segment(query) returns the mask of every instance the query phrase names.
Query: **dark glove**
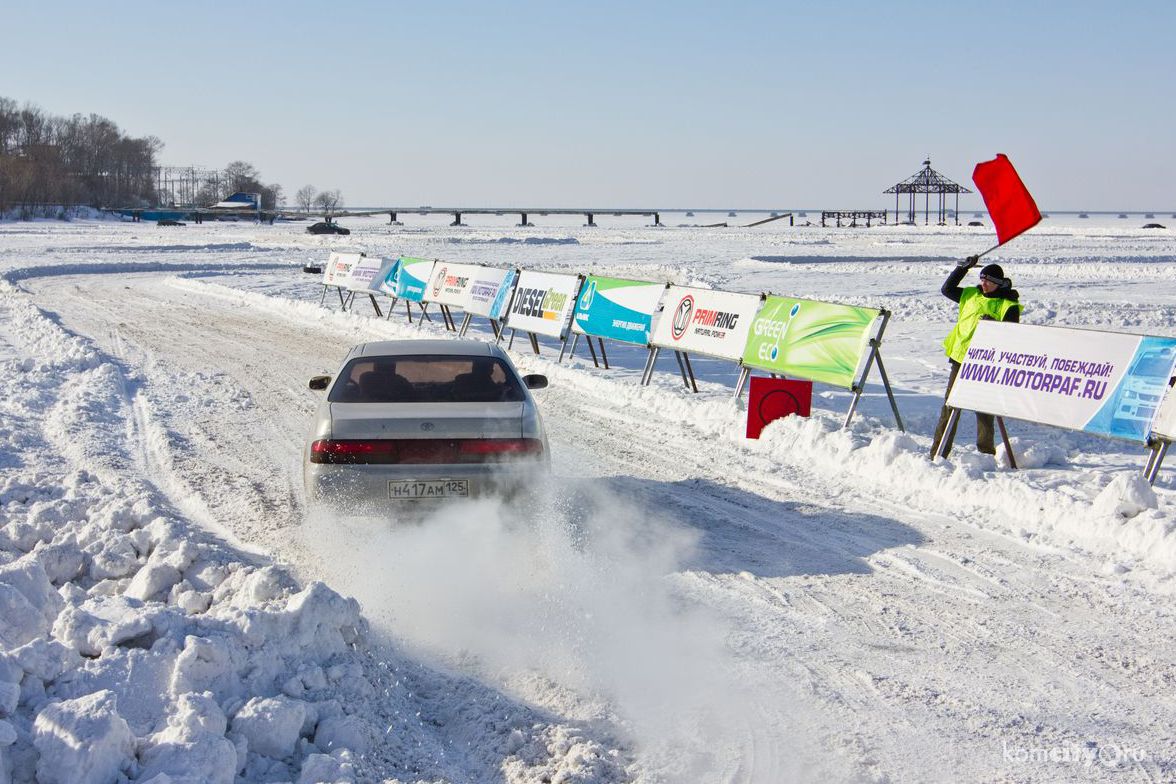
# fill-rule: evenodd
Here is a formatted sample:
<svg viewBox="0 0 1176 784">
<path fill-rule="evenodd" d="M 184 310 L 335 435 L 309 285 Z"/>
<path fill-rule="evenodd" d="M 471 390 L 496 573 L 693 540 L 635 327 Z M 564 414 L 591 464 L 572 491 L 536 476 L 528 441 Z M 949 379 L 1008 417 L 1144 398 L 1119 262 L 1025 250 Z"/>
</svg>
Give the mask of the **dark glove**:
<svg viewBox="0 0 1176 784">
<path fill-rule="evenodd" d="M 957 262 L 957 267 L 969 269 L 977 265 L 979 260 L 979 256 L 969 256 L 967 258 Z"/>
</svg>

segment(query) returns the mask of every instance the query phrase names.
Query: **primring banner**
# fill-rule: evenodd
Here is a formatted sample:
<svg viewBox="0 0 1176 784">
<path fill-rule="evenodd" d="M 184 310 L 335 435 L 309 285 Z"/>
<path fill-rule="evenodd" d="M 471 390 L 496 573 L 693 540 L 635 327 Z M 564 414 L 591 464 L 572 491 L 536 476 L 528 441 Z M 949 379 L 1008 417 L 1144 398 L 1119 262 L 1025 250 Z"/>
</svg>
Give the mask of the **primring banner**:
<svg viewBox="0 0 1176 784">
<path fill-rule="evenodd" d="M 645 346 L 649 343 L 652 320 L 665 289 L 665 284 L 590 275 L 583 281 L 573 317 L 573 332 Z"/>
<path fill-rule="evenodd" d="M 399 257 L 395 273 L 389 293 L 396 297 L 416 302 L 424 301 L 428 285 L 436 262 L 434 260 L 411 257 Z"/>
<path fill-rule="evenodd" d="M 664 307 L 653 328 L 651 343 L 660 347 L 738 361 L 742 357 L 752 323 L 761 305 L 761 296 L 672 285 L 665 292 L 662 301 Z"/>
<path fill-rule="evenodd" d="M 1167 390 L 1176 357 L 1176 338 L 1171 338 L 988 321 L 979 322 L 948 399 L 949 406 L 1146 443 L 1158 407 Z"/>
<path fill-rule="evenodd" d="M 743 365 L 783 375 L 852 389 L 857 385 L 859 372 L 868 353 L 870 339 L 875 332 L 874 325 L 882 312 L 877 309 L 778 296 L 768 296 L 753 322 L 742 357 Z"/>
<path fill-rule="evenodd" d="M 364 292 L 372 290 L 373 283 L 377 281 L 377 275 L 385 266 L 385 259 L 378 256 L 365 256 L 360 258 L 351 269 L 349 281 L 344 285 L 350 290 Z"/>
<path fill-rule="evenodd" d="M 563 338 L 576 300 L 581 281 L 578 275 L 535 272 L 523 270 L 520 274 L 506 324 L 508 328 Z"/>
<path fill-rule="evenodd" d="M 477 266 L 473 274 L 467 300 L 462 306 L 465 312 L 497 320 L 504 316 L 517 273 L 514 268 L 504 269 Z"/>
<path fill-rule="evenodd" d="M 475 274 L 480 268 L 476 265 L 436 261 L 425 296 L 425 300 L 452 307 L 464 307 L 467 303 L 470 290 Z"/>
<path fill-rule="evenodd" d="M 343 288 L 349 286 L 352 270 L 364 257 L 362 253 L 353 253 L 331 252 L 324 270 L 323 285 Z"/>
</svg>

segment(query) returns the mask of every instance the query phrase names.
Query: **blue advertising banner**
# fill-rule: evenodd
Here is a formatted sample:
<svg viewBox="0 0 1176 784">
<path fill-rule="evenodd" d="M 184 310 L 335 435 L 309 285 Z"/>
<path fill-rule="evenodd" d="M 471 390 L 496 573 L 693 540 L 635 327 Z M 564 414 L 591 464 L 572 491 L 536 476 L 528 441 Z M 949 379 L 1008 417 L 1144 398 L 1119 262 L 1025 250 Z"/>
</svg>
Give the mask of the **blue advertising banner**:
<svg viewBox="0 0 1176 784">
<path fill-rule="evenodd" d="M 516 268 L 509 268 L 506 272 L 496 292 L 488 314 L 490 318 L 501 320 L 505 317 L 518 272 Z"/>
<path fill-rule="evenodd" d="M 399 273 L 400 263 L 400 259 L 396 258 L 391 264 L 383 273 L 380 280 L 377 285 L 378 290 L 393 297 L 397 296 L 396 291 L 396 280 Z"/>
<path fill-rule="evenodd" d="M 399 257 L 392 295 L 414 302 L 422 302 L 425 296 L 426 288 L 431 277 L 435 261 L 431 259 L 425 259 L 410 257 Z"/>
<path fill-rule="evenodd" d="M 577 302 L 573 320 L 573 330 L 586 335 L 642 345 L 649 343 L 653 316 L 665 291 L 665 284 L 589 275 L 586 279 Z"/>
</svg>

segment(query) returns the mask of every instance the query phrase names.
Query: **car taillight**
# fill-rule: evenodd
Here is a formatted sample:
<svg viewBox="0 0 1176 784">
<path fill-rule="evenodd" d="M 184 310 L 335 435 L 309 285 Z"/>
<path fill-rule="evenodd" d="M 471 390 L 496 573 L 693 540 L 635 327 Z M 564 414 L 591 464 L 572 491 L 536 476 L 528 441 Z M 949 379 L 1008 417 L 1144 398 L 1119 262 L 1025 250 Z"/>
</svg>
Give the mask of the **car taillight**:
<svg viewBox="0 0 1176 784">
<path fill-rule="evenodd" d="M 310 457 L 311 463 L 332 464 L 435 464 L 480 463 L 539 457 L 544 454 L 543 442 L 538 439 L 463 439 L 441 440 L 426 439 L 332 440 L 322 439 L 312 443 Z"/>
<path fill-rule="evenodd" d="M 399 450 L 395 440 L 316 440 L 311 447 L 310 461 L 314 463 L 335 464 L 393 464 L 399 462 Z"/>
<path fill-rule="evenodd" d="M 462 462 L 490 462 L 517 458 L 538 457 L 543 454 L 543 442 L 538 439 L 472 439 L 460 441 L 459 452 L 462 458 Z"/>
</svg>

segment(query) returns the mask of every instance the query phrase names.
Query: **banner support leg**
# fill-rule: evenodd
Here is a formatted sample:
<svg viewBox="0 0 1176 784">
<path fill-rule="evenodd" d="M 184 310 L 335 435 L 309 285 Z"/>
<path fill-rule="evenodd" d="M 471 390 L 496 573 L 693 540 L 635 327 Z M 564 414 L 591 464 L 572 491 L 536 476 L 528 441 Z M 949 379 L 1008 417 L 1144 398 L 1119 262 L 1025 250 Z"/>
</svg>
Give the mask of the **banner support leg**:
<svg viewBox="0 0 1176 784">
<path fill-rule="evenodd" d="M 687 373 L 689 377 L 690 385 L 696 395 L 699 391 L 697 387 L 696 381 L 689 358 L 688 353 L 684 351 L 681 352 Z"/>
<path fill-rule="evenodd" d="M 1149 483 L 1154 485 L 1170 444 L 1167 440 L 1157 443 L 1154 449 L 1152 458 L 1149 462 L 1149 469 L 1145 475 Z"/>
<path fill-rule="evenodd" d="M 588 353 L 592 355 L 592 367 L 596 368 L 600 368 L 600 357 L 596 357 L 596 347 L 592 343 L 592 337 L 588 337 L 588 340 L 584 341 L 584 342 L 588 343 Z"/>
<path fill-rule="evenodd" d="M 855 412 L 864 390 L 864 381 L 861 385 L 853 390 L 854 394 L 841 429 L 845 429 L 849 424 Z"/>
<path fill-rule="evenodd" d="M 539 356 L 540 352 L 539 345 L 535 333 L 528 333 L 531 345 L 535 354 Z"/>
<path fill-rule="evenodd" d="M 346 312 L 347 305 L 342 288 L 336 288 L 340 299 L 341 305 L 341 309 Z"/>
<path fill-rule="evenodd" d="M 492 329 L 495 335 L 496 343 L 500 341 L 503 333 L 503 329 L 500 325 L 499 322 L 494 319 L 489 319 Z"/>
<path fill-rule="evenodd" d="M 996 416 L 995 420 L 1001 434 L 1002 439 L 1009 461 L 1010 467 L 1015 470 L 1017 466 L 1014 454 L 1004 421 L 1002 417 Z"/>
<path fill-rule="evenodd" d="M 643 386 L 647 384 L 647 378 L 651 373 L 651 361 L 654 355 L 655 348 L 649 347 L 647 356 L 641 377 L 640 384 Z"/>
<path fill-rule="evenodd" d="M 458 331 L 458 337 L 464 337 L 472 320 L 472 315 L 468 313 L 464 313 L 463 321 Z"/>
<path fill-rule="evenodd" d="M 598 338 L 602 361 L 605 369 L 609 369 L 609 365 L 605 349 L 605 345 L 602 338 Z M 590 344 L 591 340 L 589 337 L 588 341 Z"/>
<path fill-rule="evenodd" d="M 899 430 L 905 433 L 905 428 L 900 415 L 888 376 L 884 367 L 879 349 L 875 348 L 874 353 L 880 375 Z"/>
<path fill-rule="evenodd" d="M 735 400 L 739 400 L 750 375 L 750 369 L 746 367 L 741 367 L 740 372 L 735 389 L 733 397 Z"/>
<path fill-rule="evenodd" d="M 660 353 L 660 347 L 655 346 L 650 348 L 650 353 L 647 362 L 646 372 L 645 373 L 642 380 L 642 385 L 648 386 L 651 382 L 656 361 Z"/>
<path fill-rule="evenodd" d="M 947 445 L 953 441 L 955 432 L 960 415 L 960 409 L 953 408 L 939 441 L 933 444 L 932 457 L 933 461 L 940 457 L 946 458 L 946 454 L 940 454 L 948 451 Z"/>
<path fill-rule="evenodd" d="M 561 344 L 561 348 L 560 353 L 557 359 L 557 364 L 562 362 L 566 350 L 569 360 L 574 353 L 574 351 L 579 337 L 579 333 L 573 333 L 570 347 L 566 337 L 565 337 Z"/>
<path fill-rule="evenodd" d="M 687 378 L 685 367 L 682 360 L 681 353 L 675 349 L 674 354 L 679 367 L 680 373 L 684 386 L 689 387 L 689 382 Z"/>
<path fill-rule="evenodd" d="M 320 304 L 319 302 L 320 308 L 324 304 L 326 295 L 328 290 L 328 286 L 324 284 L 322 289 L 322 293 L 320 297 Z"/>
<path fill-rule="evenodd" d="M 369 293 L 368 295 L 378 318 L 384 316 L 375 297 L 373 293 Z"/>
<path fill-rule="evenodd" d="M 406 299 L 406 312 L 408 319 L 410 325 L 414 323 L 411 311 L 411 302 Z"/>
<path fill-rule="evenodd" d="M 511 329 L 511 333 L 510 338 L 508 344 L 508 350 L 513 349 L 513 344 L 516 334 L 516 329 Z"/>
</svg>

